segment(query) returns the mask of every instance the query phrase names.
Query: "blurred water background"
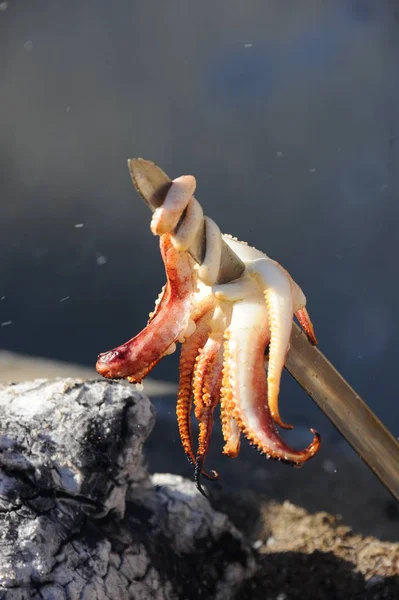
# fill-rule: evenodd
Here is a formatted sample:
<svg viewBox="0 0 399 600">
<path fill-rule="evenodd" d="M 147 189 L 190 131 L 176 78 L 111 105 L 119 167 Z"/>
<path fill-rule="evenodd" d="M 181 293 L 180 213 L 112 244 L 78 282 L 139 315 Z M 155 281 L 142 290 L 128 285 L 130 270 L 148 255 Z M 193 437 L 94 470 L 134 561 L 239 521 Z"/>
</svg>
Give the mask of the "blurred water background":
<svg viewBox="0 0 399 600">
<path fill-rule="evenodd" d="M 197 176 L 197 198 L 222 229 L 262 249 L 285 266 L 304 289 L 321 348 L 395 435 L 399 435 L 398 316 L 399 58 L 399 4 L 392 0 L 308 0 L 301 2 L 274 0 L 204 0 L 200 2 L 111 0 L 11 0 L 0 5 L 0 349 L 93 366 L 99 353 L 127 340 L 142 328 L 165 279 L 157 242 L 149 231 L 150 212 L 132 188 L 125 159 L 140 156 L 156 161 L 171 177 L 189 173 Z M 289 377 L 285 375 L 280 400 L 282 416 L 309 440 L 308 426 L 314 425 L 327 437 L 337 435 L 324 417 Z M 152 376 L 177 381 L 177 356 L 160 362 Z M 163 409 L 173 412 L 173 404 L 166 403 Z"/>
</svg>

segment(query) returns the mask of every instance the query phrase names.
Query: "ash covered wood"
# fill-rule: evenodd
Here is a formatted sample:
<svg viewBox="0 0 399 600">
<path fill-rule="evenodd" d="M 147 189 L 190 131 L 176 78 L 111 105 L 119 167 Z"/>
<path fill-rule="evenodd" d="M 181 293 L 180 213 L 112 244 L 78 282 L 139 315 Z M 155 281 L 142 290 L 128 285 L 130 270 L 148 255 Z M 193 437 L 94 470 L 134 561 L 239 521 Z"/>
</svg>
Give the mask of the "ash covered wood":
<svg viewBox="0 0 399 600">
<path fill-rule="evenodd" d="M 125 384 L 102 381 L 84 382 L 67 379 L 55 381 L 39 380 L 0 388 L 0 600 L 118 600 L 142 598 L 230 598 L 240 583 L 254 572 L 254 559 L 238 532 L 224 515 L 212 509 L 207 500 L 198 494 L 193 484 L 177 476 L 167 475 L 148 476 L 142 457 L 142 447 L 154 424 L 154 411 L 148 399 Z"/>
</svg>

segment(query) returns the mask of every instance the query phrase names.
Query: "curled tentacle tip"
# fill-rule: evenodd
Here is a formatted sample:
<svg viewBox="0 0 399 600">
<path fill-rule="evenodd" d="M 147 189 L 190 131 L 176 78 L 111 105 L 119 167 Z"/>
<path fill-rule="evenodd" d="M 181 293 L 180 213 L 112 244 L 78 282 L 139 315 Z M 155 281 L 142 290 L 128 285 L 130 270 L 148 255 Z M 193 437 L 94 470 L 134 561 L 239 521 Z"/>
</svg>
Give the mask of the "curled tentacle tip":
<svg viewBox="0 0 399 600">
<path fill-rule="evenodd" d="M 314 436 L 314 441 L 316 441 L 320 442 L 321 438 L 320 434 L 313 428 L 310 429 L 311 432 Z"/>
<path fill-rule="evenodd" d="M 310 332 L 305 332 L 307 338 L 311 345 L 316 346 L 318 345 L 318 340 L 315 335 L 314 331 Z"/>
<path fill-rule="evenodd" d="M 310 430 L 314 437 L 312 441 L 306 449 L 304 459 L 298 462 L 295 461 L 291 463 L 295 468 L 300 468 L 308 461 L 319 451 L 321 443 L 321 437 L 319 433 L 315 429 L 311 428 Z"/>
<path fill-rule="evenodd" d="M 313 457 L 318 451 L 320 447 L 321 443 L 321 437 L 320 435 L 315 429 L 311 428 L 310 430 L 314 437 L 312 442 L 311 443 L 308 448 L 309 450 L 309 458 Z"/>
<path fill-rule="evenodd" d="M 219 477 L 218 473 L 214 470 L 207 472 L 203 470 L 203 461 L 197 458 L 197 460 L 194 469 L 194 480 L 197 488 L 200 493 L 206 498 L 210 501 L 211 499 L 211 495 L 209 491 L 203 489 L 200 479 L 201 479 L 201 475 L 207 479 L 212 481 L 216 481 Z"/>
<path fill-rule="evenodd" d="M 310 429 L 310 430 L 313 435 L 314 435 L 314 439 L 318 441 L 320 441 L 321 437 L 319 433 L 313 428 Z"/>
<path fill-rule="evenodd" d="M 209 492 L 204 490 L 204 488 L 203 488 L 200 480 L 202 472 L 201 466 L 197 464 L 194 469 L 194 481 L 198 491 L 207 499 L 209 500 Z"/>
<path fill-rule="evenodd" d="M 292 430 L 294 427 L 293 425 L 286 423 L 279 417 L 273 417 L 273 419 L 278 426 L 284 429 L 288 430 Z"/>
<path fill-rule="evenodd" d="M 314 346 L 318 344 L 318 341 L 316 337 L 313 325 L 311 321 L 308 313 L 306 307 L 301 308 L 303 309 L 298 310 L 295 314 L 299 323 L 301 327 L 305 333 L 309 342 Z"/>
<path fill-rule="evenodd" d="M 199 478 L 201 475 L 207 479 L 213 481 L 218 480 L 219 478 L 217 471 L 213 470 L 209 472 L 204 470 L 203 467 L 203 461 L 202 459 L 197 457 L 195 465 L 195 476 Z"/>
<path fill-rule="evenodd" d="M 208 479 L 214 481 L 218 480 L 219 479 L 219 475 L 217 471 L 213 470 L 212 469 L 209 473 L 207 472 L 202 471 L 202 475 Z"/>
</svg>

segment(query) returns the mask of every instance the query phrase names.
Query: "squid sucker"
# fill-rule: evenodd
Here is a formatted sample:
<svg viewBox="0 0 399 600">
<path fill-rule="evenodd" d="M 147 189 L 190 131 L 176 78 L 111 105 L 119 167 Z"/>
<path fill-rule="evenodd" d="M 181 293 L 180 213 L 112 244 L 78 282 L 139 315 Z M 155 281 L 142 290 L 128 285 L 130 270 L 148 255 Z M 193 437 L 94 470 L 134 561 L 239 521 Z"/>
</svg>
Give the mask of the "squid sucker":
<svg viewBox="0 0 399 600">
<path fill-rule="evenodd" d="M 265 456 L 291 465 L 300 466 L 313 457 L 320 447 L 320 435 L 312 429 L 313 439 L 305 449 L 297 450 L 290 447 L 282 438 L 277 427 L 292 429 L 280 416 L 278 401 L 281 377 L 289 346 L 294 315 L 312 344 L 318 344 L 306 307 L 306 297 L 285 269 L 262 252 L 228 235 L 222 235 L 216 223 L 203 215 L 202 207 L 194 197 L 196 182 L 193 176 L 182 176 L 173 181 L 161 206 L 155 210 L 151 223 L 151 232 L 160 238 L 160 249 L 166 272 L 166 282 L 145 327 L 138 335 L 114 349 L 99 355 L 96 366 L 98 374 L 111 379 L 126 378 L 129 382 L 140 383 L 161 358 L 174 352 L 181 343 L 180 373 L 176 412 L 180 436 L 184 451 L 193 468 L 198 488 L 203 493 L 199 480 L 200 474 L 209 479 L 217 479 L 218 473 L 204 469 L 214 421 L 214 409 L 220 404 L 222 430 L 224 441 L 223 453 L 231 457 L 239 455 L 241 434 Z M 245 265 L 240 278 L 227 283 L 217 283 L 224 242 Z M 205 237 L 205 253 L 200 265 L 193 260 L 189 251 L 201 229 Z M 198 442 L 195 448 L 192 439 L 192 412 L 198 423 Z"/>
</svg>

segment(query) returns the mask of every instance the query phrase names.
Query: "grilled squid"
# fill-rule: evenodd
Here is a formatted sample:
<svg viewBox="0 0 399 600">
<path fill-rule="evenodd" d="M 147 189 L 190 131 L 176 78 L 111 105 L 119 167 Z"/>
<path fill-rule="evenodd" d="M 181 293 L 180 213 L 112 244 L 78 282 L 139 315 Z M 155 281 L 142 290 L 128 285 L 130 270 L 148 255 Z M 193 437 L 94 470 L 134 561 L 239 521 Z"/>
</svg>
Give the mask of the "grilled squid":
<svg viewBox="0 0 399 600">
<path fill-rule="evenodd" d="M 177 419 L 183 449 L 194 470 L 199 489 L 199 475 L 215 480 L 217 472 L 205 470 L 205 461 L 210 443 L 216 405 L 220 405 L 225 454 L 233 458 L 239 454 L 241 434 L 266 457 L 298 466 L 304 464 L 319 450 L 320 436 L 312 429 L 313 439 L 307 447 L 300 450 L 291 448 L 282 438 L 277 427 L 292 428 L 281 418 L 278 404 L 281 376 L 289 346 L 294 314 L 312 344 L 318 343 L 306 307 L 306 299 L 302 291 L 283 267 L 262 252 L 220 232 L 215 222 L 203 215 L 202 207 L 194 197 L 196 182 L 193 176 L 183 176 L 174 180 L 161 207 L 154 212 L 151 224 L 153 234 L 160 237 L 160 248 L 166 272 L 166 283 L 145 328 L 137 335 L 117 348 L 99 355 L 96 368 L 106 378 L 125 378 L 134 383 L 140 383 L 161 358 L 172 353 L 181 343 L 180 373 L 177 403 Z M 220 266 L 222 239 L 245 264 L 244 273 L 235 282 L 216 284 Z M 197 265 L 188 252 L 195 240 L 200 227 L 205 227 L 206 248 L 202 264 Z M 192 417 L 198 421 L 198 442 L 194 448 L 192 438 Z M 266 348 L 268 361 L 267 373 L 264 365 Z"/>
</svg>

